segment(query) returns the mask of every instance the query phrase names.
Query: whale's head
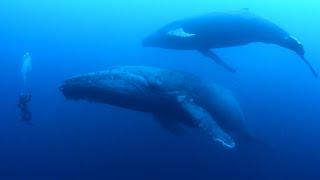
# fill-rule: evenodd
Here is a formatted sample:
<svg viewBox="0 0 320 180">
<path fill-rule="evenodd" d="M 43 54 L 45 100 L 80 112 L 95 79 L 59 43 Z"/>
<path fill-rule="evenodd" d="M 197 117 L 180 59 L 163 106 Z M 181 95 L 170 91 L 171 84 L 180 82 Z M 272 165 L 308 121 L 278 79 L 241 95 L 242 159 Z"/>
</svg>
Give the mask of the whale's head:
<svg viewBox="0 0 320 180">
<path fill-rule="evenodd" d="M 170 42 L 166 36 L 162 33 L 160 31 L 156 31 L 158 32 L 155 32 L 151 34 L 144 39 L 143 38 L 142 45 L 144 47 L 166 47 L 169 42 L 170 44 Z"/>
<path fill-rule="evenodd" d="M 120 105 L 123 103 L 129 102 L 139 98 L 144 95 L 144 90 L 146 89 L 147 83 L 144 78 L 133 73 L 127 72 L 116 68 L 105 71 L 86 74 L 78 76 L 65 80 L 60 87 L 60 89 L 65 97 L 68 99 L 78 100 L 80 99 L 111 104 Z"/>
</svg>

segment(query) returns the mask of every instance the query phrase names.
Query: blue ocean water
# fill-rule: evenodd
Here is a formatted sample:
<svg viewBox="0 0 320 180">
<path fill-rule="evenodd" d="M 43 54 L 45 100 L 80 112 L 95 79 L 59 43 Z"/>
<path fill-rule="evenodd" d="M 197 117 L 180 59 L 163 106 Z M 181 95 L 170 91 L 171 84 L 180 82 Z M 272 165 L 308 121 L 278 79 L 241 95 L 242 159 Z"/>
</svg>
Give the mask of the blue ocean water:
<svg viewBox="0 0 320 180">
<path fill-rule="evenodd" d="M 2 82 L 0 90 L 0 180 L 69 179 L 197 179 L 320 179 L 319 165 L 320 161 L 320 113 L 319 109 L 320 95 L 320 79 L 315 79 L 299 58 L 293 53 L 277 46 L 256 43 L 251 45 L 215 50 L 218 54 L 239 70 L 236 74 L 228 73 L 208 59 L 196 52 L 145 48 L 141 46 L 142 39 L 160 27 L 174 20 L 219 11 L 231 11 L 245 8 L 274 22 L 298 38 L 304 44 L 307 57 L 320 72 L 319 34 L 320 1 L 312 0 L 299 1 L 295 0 L 227 0 L 223 1 L 171 0 L 152 1 L 142 0 L 67 0 L 5 0 L 0 2 L 0 75 Z M 257 136 L 272 148 L 245 148 L 239 151 L 225 150 L 199 131 L 191 129 L 181 136 L 173 135 L 161 128 L 151 115 L 115 107 L 92 103 L 67 101 L 58 89 L 63 80 L 74 75 L 100 70 L 116 65 L 146 65 L 181 70 L 195 74 L 206 80 L 218 83 L 234 92 L 242 107 L 248 126 Z M 28 87 L 32 90 L 33 98 L 30 106 L 33 116 L 31 125 L 20 121 L 20 114 L 17 104 L 18 97 L 23 89 L 23 79 L 20 72 L 23 55 L 29 51 L 32 58 L 32 70 L 28 77 Z"/>
</svg>

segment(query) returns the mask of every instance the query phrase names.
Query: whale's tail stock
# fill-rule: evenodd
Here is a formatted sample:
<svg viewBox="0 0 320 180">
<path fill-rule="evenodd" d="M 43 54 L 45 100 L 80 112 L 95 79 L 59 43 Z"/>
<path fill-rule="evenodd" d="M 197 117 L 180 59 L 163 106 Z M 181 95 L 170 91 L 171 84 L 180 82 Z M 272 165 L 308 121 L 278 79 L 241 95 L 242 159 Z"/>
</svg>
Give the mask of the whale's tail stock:
<svg viewBox="0 0 320 180">
<path fill-rule="evenodd" d="M 296 38 L 290 35 L 287 36 L 279 42 L 279 45 L 286 48 L 291 50 L 295 52 L 304 62 L 308 67 L 312 73 L 317 79 L 318 75 L 315 69 L 308 60 L 304 57 L 305 52 L 304 48 L 301 42 Z"/>
</svg>

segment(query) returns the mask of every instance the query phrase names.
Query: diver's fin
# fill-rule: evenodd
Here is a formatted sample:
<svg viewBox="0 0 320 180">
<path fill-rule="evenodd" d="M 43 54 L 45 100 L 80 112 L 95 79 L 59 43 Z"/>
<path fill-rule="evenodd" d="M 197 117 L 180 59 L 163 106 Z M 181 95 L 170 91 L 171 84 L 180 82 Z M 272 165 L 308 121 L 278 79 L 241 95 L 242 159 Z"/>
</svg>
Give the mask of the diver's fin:
<svg viewBox="0 0 320 180">
<path fill-rule="evenodd" d="M 300 56 L 304 62 L 309 68 L 313 74 L 317 79 L 318 75 L 316 71 L 311 64 L 304 56 Z"/>
<path fill-rule="evenodd" d="M 218 56 L 213 52 L 207 49 L 205 50 L 199 50 L 202 54 L 211 59 L 215 61 L 216 63 L 224 68 L 229 71 L 233 73 L 237 72 L 236 71 L 234 68 L 228 65 Z"/>
<path fill-rule="evenodd" d="M 195 103 L 192 98 L 189 97 L 185 95 L 181 95 L 177 97 L 177 99 L 183 109 L 191 118 L 196 125 L 203 130 L 216 141 L 222 143 L 225 147 L 230 148 L 234 148 L 235 146 L 235 141 L 225 132 L 223 130 L 212 117 L 209 112 L 208 112 L 200 106 Z"/>
</svg>

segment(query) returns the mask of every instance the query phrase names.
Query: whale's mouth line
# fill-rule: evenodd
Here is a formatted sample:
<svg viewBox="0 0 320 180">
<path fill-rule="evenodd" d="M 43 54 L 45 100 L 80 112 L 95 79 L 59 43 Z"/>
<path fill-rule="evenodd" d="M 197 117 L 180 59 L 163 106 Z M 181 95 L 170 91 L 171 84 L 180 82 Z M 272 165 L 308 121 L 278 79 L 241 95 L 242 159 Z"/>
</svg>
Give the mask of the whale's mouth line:
<svg viewBox="0 0 320 180">
<path fill-rule="evenodd" d="M 69 86 L 70 85 L 63 84 L 63 85 L 59 87 L 59 89 L 62 93 L 65 98 L 68 99 L 73 100 L 77 100 L 81 98 L 80 93 L 81 92 L 76 91 L 74 88 Z"/>
</svg>

